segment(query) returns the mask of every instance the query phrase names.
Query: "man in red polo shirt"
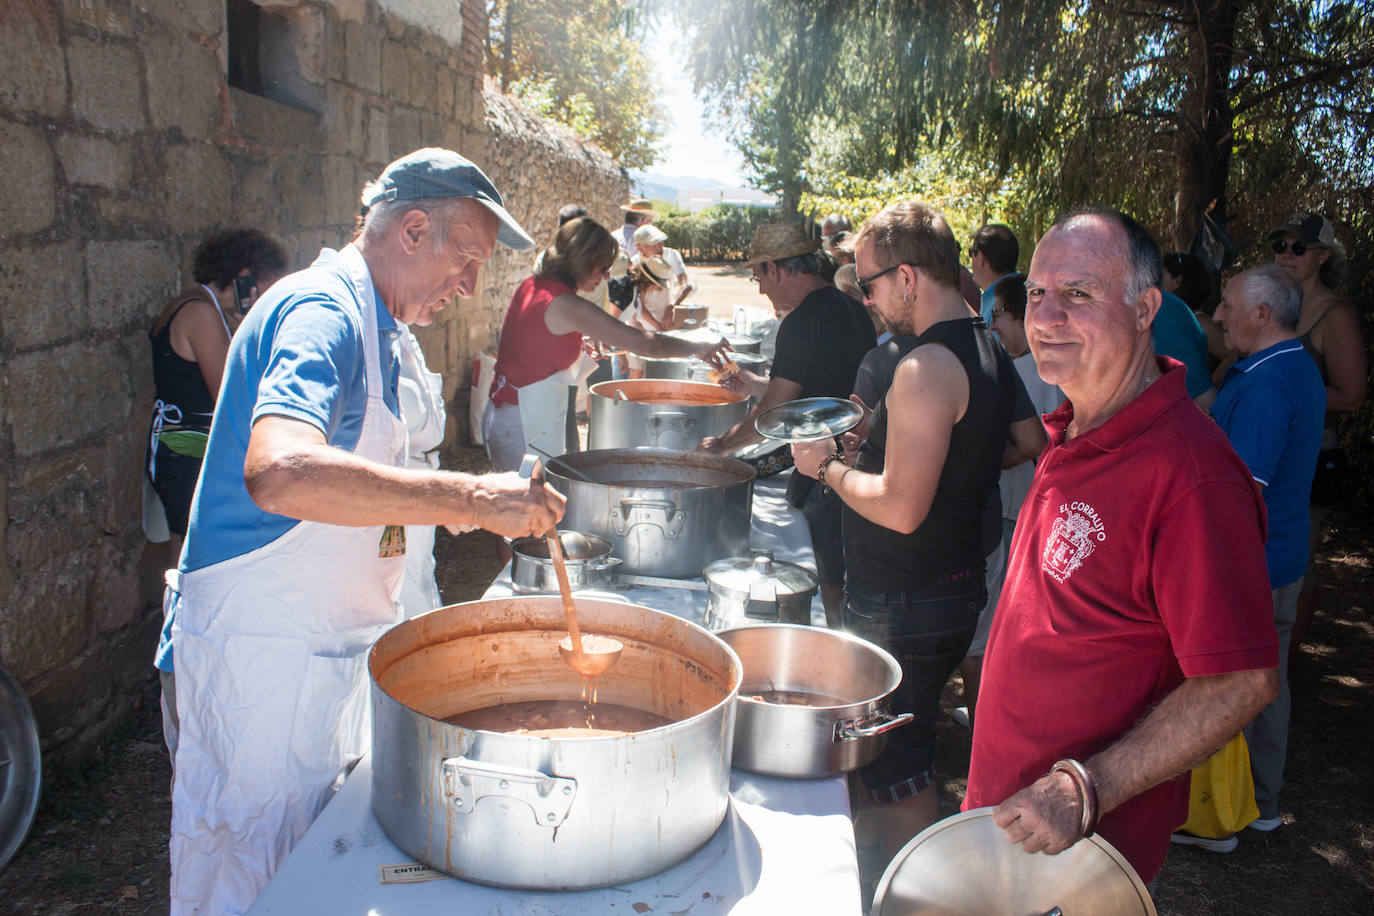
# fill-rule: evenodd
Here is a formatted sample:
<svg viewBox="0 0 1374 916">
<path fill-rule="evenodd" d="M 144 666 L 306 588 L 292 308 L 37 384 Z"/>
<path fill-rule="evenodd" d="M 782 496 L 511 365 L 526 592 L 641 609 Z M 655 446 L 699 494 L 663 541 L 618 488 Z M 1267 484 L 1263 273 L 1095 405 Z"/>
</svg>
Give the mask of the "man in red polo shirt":
<svg viewBox="0 0 1374 916">
<path fill-rule="evenodd" d="M 1277 642 L 1264 554 L 1265 516 L 1261 496 L 1222 433 L 1187 397 L 1182 364 L 1153 354 L 1150 326 L 1159 305 L 1160 249 L 1140 224 L 1112 210 L 1086 210 L 1059 219 L 1037 246 L 1028 272 L 1026 329 L 1041 377 L 1065 391 L 1069 401 L 1046 419 L 1051 438 L 1017 522 L 1009 567 L 989 642 L 964 809 L 996 804 L 995 821 L 1028 852 L 1058 853 L 1095 829 L 1125 855 L 1146 883 L 1159 874 L 1173 830 L 1187 818 L 1188 772 L 1241 730 L 1277 693 Z"/>
</svg>

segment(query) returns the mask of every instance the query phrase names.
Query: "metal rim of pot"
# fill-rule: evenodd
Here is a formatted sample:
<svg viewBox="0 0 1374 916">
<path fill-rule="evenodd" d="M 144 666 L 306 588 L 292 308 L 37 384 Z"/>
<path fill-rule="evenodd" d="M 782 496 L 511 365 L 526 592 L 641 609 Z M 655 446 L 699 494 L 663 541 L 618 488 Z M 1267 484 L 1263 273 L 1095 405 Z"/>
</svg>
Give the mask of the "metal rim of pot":
<svg viewBox="0 0 1374 916">
<path fill-rule="evenodd" d="M 756 621 L 785 621 L 786 611 L 805 611 L 805 619 L 790 622 L 810 623 L 810 602 L 819 590 L 818 578 L 810 570 L 796 564 L 774 560 L 772 550 L 752 549 L 749 556 L 725 558 L 709 564 L 701 573 L 711 596 L 707 612 L 707 628 L 714 629 Z"/>
</svg>

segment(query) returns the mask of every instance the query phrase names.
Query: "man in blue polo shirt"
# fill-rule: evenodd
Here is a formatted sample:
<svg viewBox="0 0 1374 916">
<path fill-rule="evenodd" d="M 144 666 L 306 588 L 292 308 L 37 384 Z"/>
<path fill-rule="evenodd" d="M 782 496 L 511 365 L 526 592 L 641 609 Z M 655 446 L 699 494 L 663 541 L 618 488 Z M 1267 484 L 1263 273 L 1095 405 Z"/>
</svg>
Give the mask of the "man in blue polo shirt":
<svg viewBox="0 0 1374 916">
<path fill-rule="evenodd" d="M 392 163 L 362 192 L 367 221 L 356 239 L 338 251 L 324 250 L 311 266 L 276 283 L 256 304 L 232 340 L 179 568 L 169 573 L 165 600 L 175 658 L 180 737 L 176 747 L 171 840 L 171 913 L 243 913 L 323 806 L 335 781 L 370 745 L 365 655 L 375 638 L 402 618 L 397 601 L 405 557 L 405 524 L 481 527 L 512 537 L 545 531 L 561 516 L 564 499 L 539 480 L 504 474 L 479 476 L 405 467 L 407 433 L 398 405 L 400 324 L 429 324 L 450 300 L 472 296 L 479 271 L 497 241 L 520 251 L 533 243 L 504 208 L 497 189 L 475 165 L 452 151 L 424 148 Z"/>
<path fill-rule="evenodd" d="M 1265 832 L 1280 826 L 1278 796 L 1282 783 L 1290 705 L 1286 661 L 1298 594 L 1309 559 L 1307 502 L 1317 460 L 1325 409 L 1325 388 L 1316 364 L 1296 338 L 1303 290 L 1287 272 L 1272 263 L 1242 273 L 1231 279 L 1213 317 L 1223 329 L 1227 345 L 1244 357 L 1228 370 L 1211 410 L 1214 417 L 1262 490 L 1268 518 L 1266 562 L 1274 599 L 1274 616 L 1280 642 L 1279 656 L 1280 694 L 1246 729 L 1260 818 L 1249 826 Z"/>
</svg>

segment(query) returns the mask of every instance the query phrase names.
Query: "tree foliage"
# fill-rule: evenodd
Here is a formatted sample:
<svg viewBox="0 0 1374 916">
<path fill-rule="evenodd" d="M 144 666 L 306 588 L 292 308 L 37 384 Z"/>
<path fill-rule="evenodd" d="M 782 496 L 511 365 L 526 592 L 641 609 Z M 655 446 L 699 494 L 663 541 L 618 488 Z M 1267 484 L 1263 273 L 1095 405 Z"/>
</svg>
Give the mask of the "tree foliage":
<svg viewBox="0 0 1374 916">
<path fill-rule="evenodd" d="M 502 90 L 516 97 L 541 116 L 562 124 L 577 134 L 598 144 L 627 168 L 646 168 L 659 159 L 658 145 L 666 129 L 650 65 L 641 47 L 648 28 L 654 24 L 651 0 L 581 0 L 574 9 L 560 0 L 487 0 L 488 32 L 485 53 L 487 73 L 497 80 Z"/>
<path fill-rule="evenodd" d="M 1370 128 L 1374 128 L 1374 15 L 1366 4 L 1315 0 L 858 0 L 684 0 L 679 21 L 692 37 L 697 85 L 728 120 L 757 182 L 792 201 L 834 200 L 849 181 L 914 182 L 940 163 L 989 204 L 1007 196 L 1038 223 L 1066 204 L 1089 199 L 1108 201 L 1142 216 L 1175 245 L 1187 244 L 1206 205 L 1269 211 L 1264 199 L 1278 187 L 1367 187 L 1372 179 Z"/>
</svg>

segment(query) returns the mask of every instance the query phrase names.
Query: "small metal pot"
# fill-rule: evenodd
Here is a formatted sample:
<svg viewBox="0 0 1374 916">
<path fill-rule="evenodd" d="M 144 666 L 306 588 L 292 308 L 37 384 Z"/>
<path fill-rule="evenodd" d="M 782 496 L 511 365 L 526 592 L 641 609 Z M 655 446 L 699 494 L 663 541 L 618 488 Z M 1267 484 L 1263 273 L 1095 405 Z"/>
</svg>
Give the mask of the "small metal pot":
<svg viewBox="0 0 1374 916">
<path fill-rule="evenodd" d="M 516 591 L 524 593 L 556 593 L 560 590 L 554 565 L 549 553 L 547 540 L 543 537 L 526 537 L 512 542 L 512 585 Z M 612 547 L 608 540 L 594 535 L 581 535 L 578 540 L 585 539 L 590 549 L 583 555 L 574 555 L 568 548 L 568 538 L 564 538 L 566 570 L 572 590 L 605 588 L 610 585 L 614 571 L 623 561 L 610 555 Z M 560 532 L 565 536 L 572 532 Z"/>
<path fill-rule="evenodd" d="M 779 777 L 817 778 L 858 769 L 874 760 L 886 744 L 886 733 L 912 720 L 911 713 L 894 716 L 887 710 L 889 698 L 901 682 L 901 669 L 895 658 L 884 650 L 852 634 L 806 626 L 767 624 L 723 630 L 716 634 L 740 656 L 744 672 L 737 708 L 733 766 Z M 798 702 L 778 702 L 781 693 Z"/>
<path fill-rule="evenodd" d="M 774 560 L 771 550 L 752 550 L 750 556 L 724 559 L 709 564 L 701 574 L 710 592 L 704 625 L 713 631 L 756 623 L 781 623 L 810 624 L 812 599 L 818 593 L 818 581 L 815 574 L 801 566 Z"/>
<path fill-rule="evenodd" d="M 704 326 L 690 330 L 676 330 L 661 332 L 669 336 L 690 341 L 699 344 L 714 343 L 724 337 L 734 351 L 754 353 L 760 353 L 762 338 L 749 335 L 740 335 L 730 332 L 715 332 Z"/>
</svg>

